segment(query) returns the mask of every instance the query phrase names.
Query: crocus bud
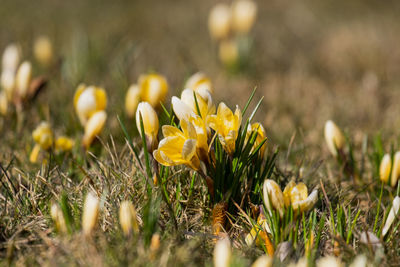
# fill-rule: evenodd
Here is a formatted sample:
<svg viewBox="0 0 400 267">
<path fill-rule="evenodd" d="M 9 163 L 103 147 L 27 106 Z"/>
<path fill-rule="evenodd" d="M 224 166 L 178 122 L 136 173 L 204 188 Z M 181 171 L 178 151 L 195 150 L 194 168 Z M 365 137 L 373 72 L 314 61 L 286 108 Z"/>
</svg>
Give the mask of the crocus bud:
<svg viewBox="0 0 400 267">
<path fill-rule="evenodd" d="M 16 80 L 15 84 L 17 92 L 19 97 L 24 98 L 27 94 L 30 84 L 32 76 L 32 66 L 30 62 L 28 61 L 24 61 L 20 66 L 18 69 L 16 76 Z"/>
<path fill-rule="evenodd" d="M 100 111 L 105 109 L 107 105 L 107 97 L 106 92 L 103 88 L 92 86 L 87 87 L 86 85 L 82 84 L 78 86 L 78 87 L 74 96 L 74 105 L 75 109 L 80 121 L 84 127 L 87 121 L 95 112 Z"/>
<path fill-rule="evenodd" d="M 86 196 L 83 209 L 82 220 L 82 229 L 83 233 L 87 236 L 90 235 L 95 227 L 98 218 L 99 212 L 99 199 L 94 193 L 90 192 Z"/>
<path fill-rule="evenodd" d="M 86 148 L 84 149 L 88 149 L 96 136 L 100 134 L 100 133 L 104 127 L 107 117 L 107 115 L 105 111 L 98 111 L 92 115 L 85 126 L 85 132 L 83 138 L 82 145 Z"/>
<path fill-rule="evenodd" d="M 131 202 L 127 201 L 123 201 L 120 206 L 119 213 L 120 224 L 125 236 L 129 236 L 132 232 L 133 231 L 138 234 L 139 230 L 137 219 L 136 216 L 136 211 Z"/>
<path fill-rule="evenodd" d="M 53 144 L 53 133 L 49 123 L 45 122 L 41 122 L 37 128 L 32 132 L 32 136 L 35 142 L 40 145 L 41 149 L 46 150 L 50 148 Z"/>
<path fill-rule="evenodd" d="M 13 92 L 15 87 L 15 72 L 10 70 L 5 69 L 1 74 L 1 86 L 4 90 L 6 93 L 8 100 L 11 100 L 13 96 Z"/>
<path fill-rule="evenodd" d="M 233 40 L 225 40 L 220 43 L 219 48 L 218 55 L 220 60 L 224 65 L 228 66 L 232 66 L 238 63 L 239 57 L 239 49 L 237 43 Z"/>
<path fill-rule="evenodd" d="M 329 120 L 328 120 L 325 125 L 325 138 L 328 148 L 332 155 L 337 156 L 338 154 L 338 150 L 342 149 L 345 143 L 345 139 L 341 131 L 338 127 L 333 121 Z"/>
<path fill-rule="evenodd" d="M 257 259 L 251 266 L 252 267 L 271 267 L 273 262 L 273 259 L 267 255 L 263 255 L 258 258 Z"/>
<path fill-rule="evenodd" d="M 222 3 L 218 3 L 220 4 L 215 5 L 210 12 L 208 20 L 208 25 L 211 37 L 217 40 L 220 40 L 226 38 L 229 34 L 230 31 L 231 17 L 230 7 L 227 5 Z"/>
<path fill-rule="evenodd" d="M 53 203 L 51 207 L 50 214 L 52 218 L 55 225 L 56 230 L 62 233 L 66 233 L 67 232 L 67 228 L 66 223 L 64 218 L 63 213 L 59 205 L 55 203 Z"/>
<path fill-rule="evenodd" d="M 391 167 L 392 164 L 390 155 L 389 154 L 385 154 L 380 164 L 380 179 L 383 183 L 387 183 L 389 179 L 390 175 Z"/>
<path fill-rule="evenodd" d="M 203 89 L 208 90 L 211 94 L 213 91 L 212 84 L 210 79 L 203 73 L 202 72 L 198 72 L 194 74 L 186 81 L 185 88 L 188 88 L 193 90 L 194 91 L 198 91 L 199 89 Z"/>
<path fill-rule="evenodd" d="M 138 87 L 139 86 L 135 84 L 130 86 L 127 92 L 125 100 L 125 109 L 128 116 L 128 117 L 133 118 L 135 115 L 136 110 L 138 105 L 140 101 L 140 88 Z"/>
<path fill-rule="evenodd" d="M 232 24 L 233 30 L 241 34 L 246 34 L 249 32 L 253 25 L 256 17 L 257 11 L 257 6 L 255 2 L 251 0 L 236 0 L 232 5 Z"/>
<path fill-rule="evenodd" d="M 2 71 L 7 70 L 11 71 L 15 73 L 17 69 L 18 65 L 20 61 L 20 50 L 17 44 L 9 44 L 5 49 L 3 53 L 2 60 Z"/>
<path fill-rule="evenodd" d="M 73 148 L 74 144 L 74 140 L 65 136 L 61 136 L 57 138 L 55 144 L 55 150 L 61 152 L 65 152 L 69 151 Z"/>
<path fill-rule="evenodd" d="M 388 216 L 385 223 L 384 227 L 382 231 L 382 236 L 385 236 L 388 232 L 390 228 L 393 223 L 394 219 L 398 216 L 400 205 L 400 197 L 398 196 L 396 196 L 393 201 L 393 204 Z"/>
<path fill-rule="evenodd" d="M 8 101 L 7 96 L 5 91 L 0 91 L 0 114 L 4 116 L 7 114 L 8 108 Z"/>
<path fill-rule="evenodd" d="M 159 103 L 164 101 L 168 93 L 168 85 L 167 81 L 164 76 L 156 74 L 151 74 L 147 75 L 140 75 L 138 83 L 140 89 L 141 95 L 141 100 L 147 102 L 155 108 L 156 108 L 161 104 Z"/>
<path fill-rule="evenodd" d="M 272 210 L 274 209 L 279 213 L 280 217 L 283 217 L 284 213 L 284 199 L 282 191 L 278 184 L 273 180 L 269 179 L 268 179 L 264 181 L 263 190 L 263 197 L 264 203 L 270 213 L 272 214 Z"/>
<path fill-rule="evenodd" d="M 392 173 L 391 180 L 391 186 L 394 187 L 395 187 L 400 176 L 400 151 L 399 151 L 395 153 L 393 161 Z"/>
<path fill-rule="evenodd" d="M 231 257 L 231 246 L 230 242 L 228 238 L 224 238 L 219 240 L 218 240 L 214 248 L 213 261 L 215 267 L 228 267 L 230 263 Z"/>
<path fill-rule="evenodd" d="M 39 63 L 45 66 L 47 66 L 51 64 L 53 60 L 53 48 L 52 44 L 50 40 L 47 36 L 41 36 L 35 40 L 33 52 L 36 59 Z"/>
<path fill-rule="evenodd" d="M 140 135 L 142 135 L 142 130 L 141 128 L 140 115 L 142 118 L 144 128 L 143 130 L 145 134 L 148 147 L 150 152 L 157 148 L 158 141 L 157 137 L 159 128 L 159 122 L 157 114 L 151 105 L 147 102 L 141 102 L 138 106 L 136 113 L 136 125 Z"/>
</svg>

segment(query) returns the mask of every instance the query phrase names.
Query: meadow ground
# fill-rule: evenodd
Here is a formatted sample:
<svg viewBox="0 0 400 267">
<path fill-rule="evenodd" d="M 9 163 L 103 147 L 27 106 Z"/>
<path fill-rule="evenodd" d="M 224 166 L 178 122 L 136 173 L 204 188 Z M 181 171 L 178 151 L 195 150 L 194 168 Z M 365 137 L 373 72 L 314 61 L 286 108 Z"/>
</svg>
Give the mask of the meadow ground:
<svg viewBox="0 0 400 267">
<path fill-rule="evenodd" d="M 212 266 L 216 234 L 213 224 L 215 198 L 209 194 L 210 187 L 200 175 L 186 167 L 178 166 L 166 170 L 150 159 L 153 172 L 161 169 L 159 184 L 149 189 L 147 182 L 146 152 L 136 126 L 136 121 L 125 114 L 125 95 L 130 84 L 136 83 L 142 73 L 157 72 L 166 77 L 169 85 L 165 106 L 170 111 L 172 96 L 180 96 L 186 80 L 195 72 L 203 71 L 213 83 L 212 98 L 217 107 L 223 100 L 233 111 L 236 104 L 243 110 L 254 88 L 256 93 L 242 122 L 243 126 L 259 99 L 264 97 L 252 122 L 258 121 L 265 127 L 267 139 L 266 161 L 274 159 L 268 178 L 276 181 L 283 188 L 292 180 L 305 183 L 309 192 L 318 188 L 318 199 L 310 211 L 296 216 L 288 209 L 281 220 L 278 208 L 266 219 L 273 233 L 267 234 L 275 251 L 274 265 L 285 265 L 306 257 L 311 265 L 324 256 L 333 255 L 348 264 L 362 254 L 373 265 L 400 266 L 400 234 L 398 213 L 387 235 L 382 232 L 399 187 L 381 183 L 379 167 L 384 154 L 389 153 L 394 165 L 388 169 L 392 176 L 398 176 L 395 151 L 399 150 L 400 98 L 400 21 L 398 17 L 400 5 L 397 1 L 319 1 L 315 0 L 293 1 L 280 0 L 258 1 L 257 19 L 250 33 L 251 48 L 246 56 L 246 64 L 238 68 L 225 67 L 218 59 L 218 45 L 210 36 L 207 26 L 208 15 L 216 1 L 127 1 L 63 1 L 41 0 L 37 1 L 3 0 L 0 9 L 0 50 L 12 42 L 18 43 L 24 59 L 32 61 L 33 77 L 45 75 L 47 85 L 34 100 L 17 113 L 11 104 L 7 114 L 0 117 L 0 265 L 53 265 Z M 83 129 L 74 108 L 74 96 L 77 86 L 82 83 L 104 87 L 107 93 L 107 123 L 89 152 L 81 147 Z M 227 232 L 232 246 L 231 266 L 249 266 L 261 255 L 270 253 L 265 245 L 247 245 L 245 239 L 259 217 L 253 206 L 240 203 L 241 208 L 231 208 L 222 232 Z M 49 121 L 55 136 L 67 135 L 76 141 L 72 151 L 63 153 L 41 151 L 38 162 L 32 164 L 29 159 L 35 144 L 31 134 L 41 121 Z M 100 200 L 100 211 L 94 232 L 89 236 L 82 234 L 81 219 L 85 196 L 94 191 Z M 343 130 L 346 140 L 337 157 L 333 157 L 324 139 L 324 127 L 327 120 L 333 120 Z M 126 237 L 120 227 L 119 208 L 123 200 L 131 201 L 137 213 L 139 232 Z M 53 44 L 54 61 L 49 67 L 42 66 L 35 59 L 32 47 L 36 37 L 47 35 Z M 67 222 L 68 233 L 57 232 L 50 213 L 53 202 L 60 206 Z M 157 108 L 161 124 L 171 123 L 162 108 Z M 256 188 L 259 197 L 252 198 L 252 204 L 262 205 L 262 189 Z M 254 171 L 249 168 L 238 178 L 249 180 Z M 289 248 L 277 245 L 286 241 L 292 242 Z M 281 263 L 278 258 L 287 252 L 288 256 Z M 232 155 L 224 163 L 235 164 Z M 218 161 L 218 156 L 210 156 L 210 161 Z"/>
</svg>

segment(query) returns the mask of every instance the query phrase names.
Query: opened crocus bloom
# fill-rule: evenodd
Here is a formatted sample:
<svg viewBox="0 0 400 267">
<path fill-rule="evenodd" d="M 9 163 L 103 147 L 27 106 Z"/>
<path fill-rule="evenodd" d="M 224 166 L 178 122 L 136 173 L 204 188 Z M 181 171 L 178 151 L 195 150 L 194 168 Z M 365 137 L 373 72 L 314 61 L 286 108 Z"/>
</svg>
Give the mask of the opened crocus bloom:
<svg viewBox="0 0 400 267">
<path fill-rule="evenodd" d="M 235 150 L 235 142 L 238 135 L 238 131 L 240 127 L 242 118 L 241 112 L 237 106 L 234 114 L 224 103 L 220 103 L 218 107 L 217 114 L 208 116 L 207 120 L 207 124 L 208 124 L 210 128 L 214 129 L 218 135 L 219 140 L 227 152 L 232 155 Z"/>
<path fill-rule="evenodd" d="M 136 125 L 140 135 L 142 136 L 142 133 L 140 117 L 142 117 L 143 127 L 144 127 L 143 131 L 144 131 L 148 148 L 151 153 L 157 146 L 158 142 L 158 138 L 159 122 L 157 114 L 153 107 L 147 102 L 141 102 L 138 106 L 136 113 Z"/>
<path fill-rule="evenodd" d="M 140 87 L 139 89 L 138 85 L 135 84 L 130 86 L 127 92 L 125 100 L 125 110 L 128 116 L 128 117 L 133 118 L 135 115 L 136 110 L 140 101 Z"/>
<path fill-rule="evenodd" d="M 215 114 L 215 106 L 212 100 L 211 95 L 208 90 L 204 89 L 200 89 L 195 92 L 191 89 L 185 89 L 181 95 L 181 99 L 174 97 L 172 99 L 172 104 L 174 112 L 180 120 L 186 118 L 195 114 L 198 115 L 205 120 L 209 115 Z M 197 104 L 195 103 L 197 99 Z"/>
<path fill-rule="evenodd" d="M 345 143 L 345 139 L 340 129 L 333 121 L 329 120 L 328 120 L 325 125 L 325 138 L 328 148 L 332 155 L 336 157 L 338 154 L 338 150 L 342 149 Z"/>
<path fill-rule="evenodd" d="M 200 162 L 199 158 L 197 154 L 197 135 L 195 127 L 187 120 L 185 119 L 181 121 L 181 125 L 182 131 L 175 127 L 168 125 L 164 125 L 162 128 L 164 139 L 161 140 L 159 144 L 158 149 L 153 152 L 154 158 L 161 164 L 165 166 L 186 165 L 195 170 L 199 170 L 200 166 Z"/>
<path fill-rule="evenodd" d="M 49 123 L 45 122 L 41 122 L 39 126 L 33 131 L 32 136 L 35 142 L 35 145 L 30 155 L 30 161 L 33 163 L 37 161 L 38 156 L 40 149 L 47 150 L 51 148 L 53 144 L 53 133 L 49 124 Z"/>
<path fill-rule="evenodd" d="M 400 207 L 400 197 L 398 196 L 396 196 L 393 201 L 393 204 L 388 216 L 384 227 L 382 231 L 382 235 L 385 236 L 388 232 L 395 219 L 398 215 Z"/>
<path fill-rule="evenodd" d="M 185 88 L 191 89 L 194 91 L 202 90 L 206 90 L 210 92 L 211 93 L 213 92 L 211 80 L 203 73 L 202 72 L 198 72 L 194 74 L 186 81 Z"/>
<path fill-rule="evenodd" d="M 299 183 L 296 185 L 295 181 L 290 181 L 285 188 L 283 192 L 285 206 L 286 208 L 291 205 L 295 212 L 301 211 L 299 212 L 306 212 L 313 208 L 318 199 L 318 191 L 315 189 L 309 196 L 307 186 L 303 183 Z"/>
<path fill-rule="evenodd" d="M 87 86 L 81 83 L 78 87 L 74 96 L 74 106 L 77 114 L 82 125 L 85 126 L 88 120 L 92 115 L 98 111 L 105 110 L 107 103 L 107 96 L 105 91 L 103 88 L 92 86 Z"/>
<path fill-rule="evenodd" d="M 138 81 L 138 85 L 140 89 L 141 96 L 141 100 L 150 103 L 155 109 L 161 104 L 159 103 L 164 101 L 168 93 L 168 85 L 167 81 L 164 76 L 156 74 L 149 74 L 140 76 Z"/>
<path fill-rule="evenodd" d="M 256 131 L 257 135 L 256 139 L 254 143 L 253 149 L 257 148 L 266 138 L 266 134 L 264 129 L 262 125 L 259 123 L 254 123 L 248 126 L 246 139 L 247 137 L 247 141 L 248 139 L 254 131 L 255 133 Z M 265 151 L 266 145 L 266 143 L 265 143 L 261 146 L 260 150 L 260 153 L 261 157 L 263 156 Z"/>
</svg>

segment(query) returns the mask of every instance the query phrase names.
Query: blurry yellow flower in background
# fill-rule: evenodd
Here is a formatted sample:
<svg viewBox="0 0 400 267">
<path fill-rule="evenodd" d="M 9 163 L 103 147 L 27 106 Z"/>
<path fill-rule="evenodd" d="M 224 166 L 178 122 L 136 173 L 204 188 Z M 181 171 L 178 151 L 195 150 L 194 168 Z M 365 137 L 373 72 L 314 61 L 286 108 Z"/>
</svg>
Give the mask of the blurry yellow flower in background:
<svg viewBox="0 0 400 267">
<path fill-rule="evenodd" d="M 237 64 L 239 60 L 239 50 L 238 43 L 233 40 L 229 39 L 223 41 L 219 44 L 219 48 L 218 53 L 219 59 L 224 65 L 229 66 L 233 66 Z"/>
<path fill-rule="evenodd" d="M 135 115 L 136 110 L 140 101 L 140 88 L 135 84 L 134 84 L 130 86 L 126 94 L 125 101 L 125 110 L 128 117 L 133 118 Z"/>
<path fill-rule="evenodd" d="M 400 176 L 400 151 L 398 151 L 394 154 L 392 170 L 391 181 L 391 186 L 394 187 L 395 187 Z"/>
<path fill-rule="evenodd" d="M 218 240 L 216 244 L 215 244 L 213 256 L 213 262 L 215 267 L 229 267 L 230 265 L 232 252 L 231 251 L 231 244 L 229 239 L 227 238 L 223 238 L 219 240 Z"/>
<path fill-rule="evenodd" d="M 136 216 L 136 211 L 132 203 L 128 201 L 123 201 L 120 206 L 119 213 L 119 218 L 121 227 L 125 235 L 126 236 L 132 235 L 131 234 L 133 230 L 134 234 L 139 232 L 139 228 Z"/>
<path fill-rule="evenodd" d="M 4 51 L 2 57 L 2 71 L 1 75 L 0 82 L 2 88 L 6 93 L 9 101 L 12 99 L 15 86 L 15 78 L 18 66 L 21 58 L 19 45 L 12 43 L 7 46 Z"/>
<path fill-rule="evenodd" d="M 97 196 L 93 193 L 89 192 L 86 196 L 84 203 L 84 205 L 82 215 L 82 229 L 83 233 L 87 236 L 91 234 L 96 225 L 99 214 L 100 205 L 99 204 L 99 200 Z"/>
<path fill-rule="evenodd" d="M 52 218 L 55 225 L 56 230 L 62 233 L 67 233 L 67 227 L 63 213 L 59 205 L 55 203 L 54 202 L 51 206 L 50 212 L 51 218 Z"/>
<path fill-rule="evenodd" d="M 251 134 L 255 131 L 257 132 L 257 136 L 254 144 L 253 149 L 257 148 L 266 138 L 266 135 L 264 127 L 259 123 L 258 122 L 250 125 L 248 125 L 247 133 L 246 137 L 247 139 L 250 138 Z M 260 150 L 260 154 L 262 158 L 263 157 L 266 147 L 266 142 L 261 146 Z"/>
<path fill-rule="evenodd" d="M 136 126 L 141 137 L 142 135 L 142 131 L 141 127 L 140 116 L 142 117 L 143 126 L 144 128 L 143 130 L 145 134 L 146 140 L 147 145 L 150 152 L 154 151 L 158 144 L 158 138 L 159 122 L 157 114 L 153 107 L 147 102 L 141 102 L 138 106 L 136 113 Z"/>
<path fill-rule="evenodd" d="M 74 96 L 74 107 L 82 126 L 85 126 L 88 120 L 95 112 L 100 111 L 105 109 L 107 105 L 107 97 L 106 92 L 103 88 L 92 86 L 87 86 L 83 84 L 80 84 L 77 89 Z"/>
<path fill-rule="evenodd" d="M 385 154 L 381 161 L 380 166 L 380 179 L 383 183 L 387 183 L 389 180 L 392 164 L 391 157 L 389 154 Z"/>
<path fill-rule="evenodd" d="M 86 150 L 87 149 L 88 149 L 92 143 L 95 137 L 100 134 L 100 133 L 104 127 L 107 117 L 107 115 L 105 111 L 101 110 L 102 111 L 98 111 L 91 116 L 87 122 L 85 126 L 84 137 L 83 135 L 82 144 Z"/>
<path fill-rule="evenodd" d="M 223 39 L 227 37 L 228 36 L 230 32 L 231 22 L 231 14 L 230 7 L 227 5 L 223 3 L 218 3 L 220 4 L 215 5 L 210 12 L 208 20 L 208 25 L 211 37 L 217 40 Z"/>
<path fill-rule="evenodd" d="M 257 10 L 257 6 L 255 2 L 251 0 L 237 0 L 233 2 L 231 10 L 232 22 L 232 27 L 235 32 L 242 34 L 246 34 L 249 32 L 253 25 L 256 18 Z"/>
<path fill-rule="evenodd" d="M 208 116 L 207 120 L 207 124 L 208 124 L 210 128 L 214 129 L 218 135 L 219 140 L 227 152 L 232 155 L 235 150 L 235 142 L 238 135 L 238 131 L 240 127 L 242 119 L 241 112 L 237 106 L 234 114 L 224 103 L 220 103 L 218 107 L 217 114 Z"/>
<path fill-rule="evenodd" d="M 287 208 L 291 205 L 295 212 L 301 211 L 299 212 L 306 212 L 313 208 L 318 199 L 318 191 L 315 189 L 309 196 L 307 187 L 304 183 L 300 183 L 296 184 L 294 181 L 290 181 L 286 186 L 283 192 L 284 198 L 285 207 Z"/>
<path fill-rule="evenodd" d="M 139 77 L 138 84 L 140 91 L 141 100 L 149 103 L 155 108 L 156 108 L 161 104 L 159 103 L 164 101 L 168 93 L 168 84 L 166 79 L 164 76 L 157 74 L 149 74 L 147 75 L 142 75 Z"/>
<path fill-rule="evenodd" d="M 16 72 L 15 84 L 16 92 L 19 98 L 25 98 L 28 92 L 30 85 L 32 77 L 32 66 L 30 62 L 28 61 L 24 61 L 19 67 L 17 73 Z"/>
<path fill-rule="evenodd" d="M 52 44 L 50 40 L 47 36 L 40 36 L 35 40 L 33 49 L 34 55 L 37 61 L 44 66 L 50 66 L 53 61 L 53 48 Z"/>
<path fill-rule="evenodd" d="M 72 149 L 74 145 L 74 140 L 65 136 L 61 136 L 57 138 L 55 144 L 55 150 L 58 152 L 66 152 L 72 150 Z"/>
<path fill-rule="evenodd" d="M 32 136 L 35 142 L 35 145 L 30 155 L 30 161 L 34 164 L 37 160 L 40 149 L 47 150 L 51 148 L 53 144 L 53 132 L 51 128 L 49 123 L 45 122 L 41 122 L 37 128 L 32 132 Z"/>
<path fill-rule="evenodd" d="M 213 89 L 211 81 L 205 74 L 201 72 L 198 72 L 194 74 L 186 81 L 184 89 L 192 89 L 193 91 L 204 90 L 204 89 L 209 91 L 211 94 L 213 91 Z"/>
<path fill-rule="evenodd" d="M 325 125 L 325 131 L 324 129 L 325 134 L 325 138 L 328 148 L 332 155 L 336 157 L 338 154 L 338 150 L 342 149 L 345 143 L 345 139 L 342 132 L 338 126 L 332 121 L 328 120 Z"/>
<path fill-rule="evenodd" d="M 161 140 L 159 144 L 158 149 L 153 152 L 154 157 L 161 165 L 167 166 L 186 165 L 195 170 L 199 170 L 200 166 L 200 162 L 199 158 L 197 154 L 197 135 L 195 127 L 188 121 L 185 119 L 181 121 L 181 125 L 182 131 L 175 127 L 168 125 L 164 125 L 162 128 L 164 139 Z"/>
<path fill-rule="evenodd" d="M 393 201 L 391 210 L 390 211 L 385 223 L 384 227 L 382 231 L 382 236 L 384 237 L 388 232 L 395 219 L 398 215 L 400 208 L 400 197 L 398 196 L 396 196 Z"/>
<path fill-rule="evenodd" d="M 0 115 L 6 116 L 5 115 L 7 114 L 8 108 L 8 101 L 7 96 L 5 91 L 1 90 L 0 91 Z"/>
</svg>

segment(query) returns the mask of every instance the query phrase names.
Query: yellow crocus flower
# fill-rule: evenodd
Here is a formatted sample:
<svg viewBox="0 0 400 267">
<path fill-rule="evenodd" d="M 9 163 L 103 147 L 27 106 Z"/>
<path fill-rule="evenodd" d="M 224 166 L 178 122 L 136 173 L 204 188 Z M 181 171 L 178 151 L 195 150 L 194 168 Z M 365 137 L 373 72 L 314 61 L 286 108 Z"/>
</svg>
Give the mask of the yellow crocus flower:
<svg viewBox="0 0 400 267">
<path fill-rule="evenodd" d="M 126 94 L 125 103 L 125 110 L 128 117 L 133 118 L 135 115 L 136 110 L 140 101 L 140 88 L 135 84 L 134 84 L 130 86 Z"/>
<path fill-rule="evenodd" d="M 202 72 L 198 72 L 189 77 L 189 78 L 185 84 L 185 88 L 190 89 L 194 90 L 192 91 L 197 91 L 201 89 L 204 90 L 204 89 L 209 91 L 211 94 L 213 91 L 212 84 L 210 79 L 203 73 Z"/>
<path fill-rule="evenodd" d="M 25 98 L 28 92 L 32 77 L 32 66 L 30 62 L 29 61 L 25 61 L 19 66 L 15 79 L 15 85 L 18 96 L 19 97 L 23 99 L 24 98 Z"/>
<path fill-rule="evenodd" d="M 284 213 L 284 197 L 281 189 L 277 183 L 273 180 L 269 179 L 264 180 L 263 189 L 263 197 L 264 203 L 269 212 L 270 212 L 271 214 L 273 209 L 277 211 L 279 213 L 280 217 L 283 217 Z"/>
<path fill-rule="evenodd" d="M 213 258 L 213 262 L 215 267 L 229 267 L 230 265 L 232 255 L 231 248 L 231 244 L 229 239 L 227 238 L 222 238 L 217 241 L 215 247 L 214 246 Z"/>
<path fill-rule="evenodd" d="M 381 161 L 380 165 L 380 169 L 379 171 L 380 175 L 380 179 L 383 183 L 387 183 L 389 180 L 391 169 L 392 163 L 391 158 L 389 154 L 385 154 Z"/>
<path fill-rule="evenodd" d="M 200 89 L 195 92 L 191 89 L 185 89 L 182 93 L 180 99 L 176 97 L 172 97 L 172 104 L 174 112 L 177 116 L 179 120 L 187 118 L 196 114 L 202 117 L 200 118 L 206 119 L 210 115 L 215 114 L 215 106 L 212 99 L 211 95 L 208 90 L 204 89 Z M 197 98 L 198 109 L 197 110 L 196 100 Z M 196 94 L 196 98 L 195 100 L 195 96 Z"/>
<path fill-rule="evenodd" d="M 77 89 L 74 96 L 74 107 L 82 126 L 85 126 L 88 120 L 94 113 L 98 111 L 105 110 L 107 103 L 107 97 L 106 92 L 103 88 L 92 86 L 87 86 L 84 84 L 80 84 Z"/>
<path fill-rule="evenodd" d="M 256 18 L 257 10 L 257 6 L 255 2 L 251 0 L 236 0 L 232 5 L 232 26 L 233 30 L 241 34 L 246 34 L 249 32 L 253 25 Z"/>
<path fill-rule="evenodd" d="M 336 157 L 338 154 L 338 150 L 342 149 L 345 143 L 345 139 L 342 132 L 338 126 L 332 121 L 328 120 L 325 125 L 325 131 L 324 129 L 326 143 L 327 143 L 328 148 L 332 155 Z"/>
<path fill-rule="evenodd" d="M 166 79 L 164 76 L 157 74 L 149 74 L 147 75 L 142 75 L 139 77 L 138 84 L 140 91 L 141 100 L 149 103 L 155 108 L 156 108 L 161 104 L 159 103 L 164 101 L 168 93 L 168 84 Z"/>
<path fill-rule="evenodd" d="M 85 126 L 85 130 L 84 135 L 82 140 L 82 144 L 86 150 L 87 149 L 88 149 L 96 136 L 100 134 L 100 133 L 104 127 L 107 117 L 107 115 L 105 111 L 98 111 L 91 116 Z"/>
<path fill-rule="evenodd" d="M 0 93 L 0 115 L 6 116 L 5 115 L 7 114 L 8 108 L 8 101 L 7 96 L 5 91 L 1 90 Z"/>
<path fill-rule="evenodd" d="M 318 191 L 315 189 L 309 196 L 307 187 L 304 183 L 300 183 L 296 184 L 294 181 L 290 181 L 285 188 L 283 192 L 284 198 L 285 207 L 288 208 L 290 204 L 295 212 L 301 211 L 299 212 L 306 212 L 310 210 L 314 206 L 318 199 Z"/>
<path fill-rule="evenodd" d="M 60 232 L 61 233 L 67 233 L 67 227 L 63 213 L 60 206 L 58 204 L 54 203 L 51 205 L 50 214 L 54 222 L 56 230 Z"/>
<path fill-rule="evenodd" d="M 47 36 L 39 36 L 35 41 L 33 51 L 34 51 L 34 55 L 38 62 L 43 65 L 45 66 L 49 66 L 53 61 L 53 48 L 52 44 L 50 40 Z"/>
<path fill-rule="evenodd" d="M 136 211 L 132 203 L 128 201 L 123 201 L 120 206 L 119 213 L 119 218 L 121 227 L 125 235 L 125 236 L 129 236 L 132 232 L 138 233 L 139 232 L 139 228 L 136 215 Z"/>
<path fill-rule="evenodd" d="M 86 196 L 84 203 L 84 205 L 82 215 L 82 230 L 84 234 L 84 235 L 89 236 L 92 232 L 96 225 L 99 214 L 100 204 L 99 198 L 93 193 L 89 192 Z"/>
<path fill-rule="evenodd" d="M 392 207 L 386 220 L 384 227 L 382 231 L 382 236 L 384 237 L 388 232 L 395 219 L 398 215 L 400 208 L 400 197 L 398 196 L 396 196 L 393 201 Z"/>
<path fill-rule="evenodd" d="M 232 155 L 235 149 L 235 142 L 238 135 L 238 131 L 240 127 L 242 118 L 241 112 L 237 106 L 234 114 L 224 103 L 220 103 L 218 107 L 217 114 L 208 116 L 207 120 L 207 124 L 208 124 L 210 128 L 214 129 L 218 135 L 219 140 L 227 152 Z"/>
<path fill-rule="evenodd" d="M 55 142 L 55 150 L 58 151 L 64 152 L 69 151 L 73 148 L 74 144 L 74 140 L 65 136 L 61 136 L 57 138 Z"/>
<path fill-rule="evenodd" d="M 239 52 L 239 48 L 238 44 L 234 40 L 228 39 L 220 42 L 218 50 L 218 56 L 220 61 L 227 67 L 234 66 L 239 62 L 240 53 Z"/>
<path fill-rule="evenodd" d="M 35 142 L 35 145 L 30 155 L 30 160 L 33 164 L 37 161 L 38 155 L 41 149 L 46 150 L 50 149 L 52 147 L 53 143 L 53 133 L 49 124 L 49 123 L 45 122 L 41 122 L 37 128 L 33 131 L 32 136 Z"/>
<path fill-rule="evenodd" d="M 195 170 L 199 170 L 200 166 L 200 162 L 199 158 L 197 154 L 197 136 L 195 127 L 188 121 L 185 119 L 181 121 L 181 125 L 182 131 L 175 127 L 168 125 L 164 125 L 162 128 L 164 139 L 161 140 L 159 144 L 158 149 L 153 152 L 154 158 L 161 164 L 165 166 L 186 165 Z"/>
<path fill-rule="evenodd" d="M 220 4 L 215 5 L 210 12 L 208 20 L 208 24 L 209 30 L 211 37 L 217 40 L 220 40 L 225 38 L 229 35 L 231 24 L 231 16 L 230 7 L 226 4 L 222 3 L 218 3 Z"/>
<path fill-rule="evenodd" d="M 2 69 L 3 71 L 7 69 L 15 73 L 17 70 L 20 60 L 21 54 L 20 49 L 18 45 L 14 43 L 10 43 L 5 49 L 2 56 Z"/>
<path fill-rule="evenodd" d="M 138 106 L 136 113 L 136 125 L 140 135 L 142 135 L 141 125 L 140 120 L 140 114 L 143 122 L 145 137 L 146 135 L 146 140 L 150 153 L 156 148 L 158 142 L 158 138 L 159 122 L 157 114 L 153 107 L 147 102 L 141 102 Z"/>
<path fill-rule="evenodd" d="M 259 123 L 257 122 L 258 123 L 249 124 L 248 127 L 246 139 L 250 138 L 251 134 L 255 131 L 257 132 L 257 136 L 255 141 L 254 144 L 253 148 L 257 148 L 266 138 L 266 135 L 264 127 Z M 265 151 L 266 145 L 266 143 L 265 143 L 261 146 L 260 151 L 260 155 L 263 156 Z"/>
<path fill-rule="evenodd" d="M 400 151 L 398 151 L 394 154 L 393 163 L 391 179 L 391 186 L 394 187 L 395 187 L 400 176 Z"/>
</svg>

